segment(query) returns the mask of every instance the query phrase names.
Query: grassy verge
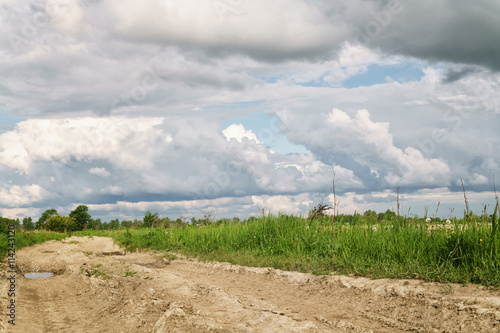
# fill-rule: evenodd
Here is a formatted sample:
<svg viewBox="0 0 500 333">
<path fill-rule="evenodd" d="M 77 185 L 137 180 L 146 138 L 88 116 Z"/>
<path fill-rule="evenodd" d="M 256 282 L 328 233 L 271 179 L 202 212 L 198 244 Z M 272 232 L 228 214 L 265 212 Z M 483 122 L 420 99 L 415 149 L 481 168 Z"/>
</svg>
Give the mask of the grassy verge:
<svg viewBox="0 0 500 333">
<path fill-rule="evenodd" d="M 137 229 L 97 232 L 89 231 L 85 233 L 112 237 L 120 244 L 131 250 L 142 248 L 164 251 L 174 251 L 197 257 L 203 260 L 225 261 L 236 264 L 327 274 L 331 272 L 378 278 L 413 278 L 440 282 L 475 283 L 500 288 L 500 256 L 498 252 L 500 245 L 500 238 L 495 230 L 496 222 L 456 220 L 451 224 L 429 230 L 429 224 L 408 219 L 371 225 L 362 223 L 353 224 L 333 224 L 318 220 L 311 223 L 301 217 L 280 215 L 264 217 L 247 223 L 211 225 L 202 227 L 189 226 L 182 228 Z"/>
<path fill-rule="evenodd" d="M 312 222 L 301 217 L 280 214 L 242 222 L 228 220 L 203 226 L 188 226 L 176 228 L 147 228 L 111 230 L 90 230 L 73 233 L 78 236 L 103 236 L 110 237 L 130 251 L 141 249 L 178 252 L 204 260 L 225 261 L 236 264 L 324 274 L 334 273 L 381 278 L 420 279 L 439 282 L 474 283 L 500 288 L 500 240 L 497 217 L 477 219 L 454 219 L 452 224 L 439 225 L 426 223 L 421 219 L 402 219 L 374 224 L 368 223 L 361 217 L 334 224 L 328 219 L 316 219 Z M 50 232 L 18 232 L 16 236 L 16 247 L 20 248 L 53 239 L 61 240 L 69 235 Z"/>
<path fill-rule="evenodd" d="M 47 231 L 38 231 L 26 232 L 22 230 L 18 229 L 16 232 L 16 249 L 20 249 L 26 246 L 30 246 L 42 243 L 51 240 L 62 240 L 70 235 L 63 233 L 59 233 Z M 8 237 L 6 233 L 0 233 L 0 262 L 4 259 L 7 254 L 8 246 Z"/>
</svg>

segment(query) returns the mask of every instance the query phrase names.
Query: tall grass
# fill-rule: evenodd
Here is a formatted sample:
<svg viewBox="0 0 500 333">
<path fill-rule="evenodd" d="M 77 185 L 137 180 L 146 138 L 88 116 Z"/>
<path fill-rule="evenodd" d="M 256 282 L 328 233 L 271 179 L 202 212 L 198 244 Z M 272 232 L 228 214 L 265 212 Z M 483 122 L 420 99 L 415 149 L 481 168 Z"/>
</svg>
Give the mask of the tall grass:
<svg viewBox="0 0 500 333">
<path fill-rule="evenodd" d="M 36 231 L 26 232 L 19 228 L 16 232 L 16 239 L 15 248 L 20 249 L 26 246 L 30 246 L 42 243 L 51 240 L 62 240 L 70 235 L 63 233 L 59 233 L 47 231 Z M 8 248 L 8 237 L 6 233 L 0 233 L 0 260 L 3 260 L 7 254 Z"/>
<path fill-rule="evenodd" d="M 325 274 L 332 272 L 380 278 L 416 278 L 431 281 L 485 284 L 489 286 L 500 287 L 500 257 L 498 251 L 500 240 L 496 232 L 497 218 L 495 213 L 492 224 L 488 219 L 479 221 L 459 220 L 455 219 L 453 224 L 431 231 L 423 220 L 400 218 L 390 222 L 386 221 L 375 225 L 359 221 L 355 224 L 338 223 L 333 224 L 326 219 L 310 222 L 301 217 L 281 214 L 277 216 L 270 215 L 247 223 L 228 223 L 198 227 L 188 226 L 183 228 L 157 229 L 132 229 L 128 231 L 118 231 L 110 234 L 118 242 L 132 250 L 139 248 L 146 248 L 163 251 L 175 251 L 209 260 L 226 261 L 237 264 L 258 266 Z"/>
<path fill-rule="evenodd" d="M 206 260 L 226 261 L 237 264 L 293 270 L 318 274 L 327 274 L 331 272 L 378 278 L 416 278 L 430 281 L 468 283 L 476 283 L 500 288 L 500 238 L 498 230 L 500 219 L 497 215 L 498 206 L 491 217 L 466 216 L 462 219 L 454 219 L 452 224 L 437 225 L 425 223 L 424 219 L 410 218 L 394 218 L 390 221 L 385 220 L 376 224 L 360 215 L 348 216 L 338 216 L 336 224 L 329 218 L 319 218 L 312 221 L 299 216 L 280 214 L 276 216 L 272 215 L 241 222 L 232 222 L 228 220 L 204 226 L 187 226 L 176 228 L 147 228 L 76 232 L 78 236 L 91 235 L 112 237 L 129 250 L 144 249 L 179 252 Z M 25 232 L 18 230 L 16 234 L 16 249 L 54 239 L 61 240 L 69 235 L 52 232 Z M 0 234 L 0 250 L 3 256 L 6 252 L 6 235 Z"/>
</svg>

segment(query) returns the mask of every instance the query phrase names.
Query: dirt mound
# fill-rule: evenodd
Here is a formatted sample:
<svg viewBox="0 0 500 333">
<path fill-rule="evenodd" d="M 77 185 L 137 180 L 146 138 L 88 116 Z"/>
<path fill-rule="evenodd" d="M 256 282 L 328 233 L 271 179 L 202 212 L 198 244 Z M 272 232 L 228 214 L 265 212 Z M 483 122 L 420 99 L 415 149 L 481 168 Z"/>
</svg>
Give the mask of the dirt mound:
<svg viewBox="0 0 500 333">
<path fill-rule="evenodd" d="M 500 294 L 478 286 L 446 285 L 410 280 L 374 280 L 341 276 L 320 277 L 296 272 L 288 272 L 267 268 L 253 268 L 221 263 L 205 263 L 187 259 L 167 260 L 161 253 L 147 252 L 125 253 L 108 238 L 96 237 L 71 237 L 61 242 L 53 241 L 23 249 L 17 253 L 18 270 L 16 292 L 16 326 L 8 325 L 6 314 L 0 318 L 0 330 L 12 332 L 278 332 L 394 332 L 403 331 L 428 332 L 500 332 Z M 33 272 L 51 272 L 56 275 L 50 278 L 26 279 L 21 275 Z M 7 285 L 5 277 L 1 283 L 1 305 L 5 310 L 7 303 Z"/>
</svg>

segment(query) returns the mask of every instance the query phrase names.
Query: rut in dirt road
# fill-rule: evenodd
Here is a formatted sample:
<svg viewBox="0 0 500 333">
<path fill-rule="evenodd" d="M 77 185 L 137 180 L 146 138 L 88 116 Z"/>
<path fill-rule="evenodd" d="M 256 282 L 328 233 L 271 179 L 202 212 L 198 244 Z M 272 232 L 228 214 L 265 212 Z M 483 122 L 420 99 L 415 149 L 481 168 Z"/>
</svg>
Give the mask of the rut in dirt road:
<svg viewBox="0 0 500 333">
<path fill-rule="evenodd" d="M 273 269 L 244 267 L 225 263 L 204 263 L 188 259 L 167 260 L 160 253 L 148 252 L 125 253 L 108 238 L 98 237 L 71 237 L 61 242 L 53 241 L 20 250 L 17 255 L 18 271 L 16 326 L 7 325 L 6 316 L 1 317 L 0 330 L 12 332 L 247 332 L 485 332 L 500 331 L 500 298 L 498 292 L 489 291 L 482 287 L 453 285 L 453 294 L 444 294 L 442 285 L 418 281 L 378 280 L 340 276 L 323 277 L 294 272 L 285 272 Z M 22 279 L 21 274 L 41 271 L 55 273 L 54 278 Z M 6 306 L 7 284 L 2 279 L 2 306 Z"/>
</svg>

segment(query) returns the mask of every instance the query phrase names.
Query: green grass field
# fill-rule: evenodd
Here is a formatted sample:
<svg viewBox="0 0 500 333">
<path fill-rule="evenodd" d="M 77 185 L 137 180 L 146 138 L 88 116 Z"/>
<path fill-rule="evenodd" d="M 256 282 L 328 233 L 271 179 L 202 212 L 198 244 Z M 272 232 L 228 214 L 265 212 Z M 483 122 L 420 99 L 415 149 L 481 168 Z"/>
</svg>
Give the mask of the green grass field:
<svg viewBox="0 0 500 333">
<path fill-rule="evenodd" d="M 116 230 L 89 230 L 74 233 L 75 236 L 93 235 L 110 237 L 130 251 L 138 249 L 151 249 L 166 252 L 176 252 L 206 260 L 225 261 L 236 264 L 324 274 L 332 273 L 382 278 L 419 279 L 440 282 L 473 283 L 500 288 L 500 237 L 497 231 L 498 220 L 496 216 L 476 219 L 453 219 L 451 224 L 432 224 L 416 218 L 402 218 L 375 224 L 367 222 L 362 216 L 341 219 L 334 224 L 330 218 L 318 218 L 312 221 L 302 217 L 279 214 L 234 223 L 229 220 L 223 220 L 203 226 L 191 226 L 164 228 L 123 228 Z M 68 235 L 53 233 L 30 233 L 18 232 L 17 247 L 34 244 L 49 239 L 61 239 Z"/>
</svg>

